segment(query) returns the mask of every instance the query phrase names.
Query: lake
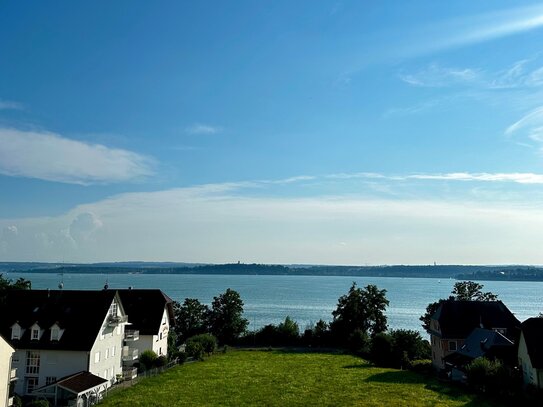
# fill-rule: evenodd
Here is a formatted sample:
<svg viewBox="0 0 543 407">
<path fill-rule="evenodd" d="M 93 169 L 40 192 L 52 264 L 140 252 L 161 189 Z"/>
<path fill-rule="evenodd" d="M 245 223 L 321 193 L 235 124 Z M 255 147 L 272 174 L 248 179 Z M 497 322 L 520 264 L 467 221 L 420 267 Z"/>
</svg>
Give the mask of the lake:
<svg viewBox="0 0 543 407">
<path fill-rule="evenodd" d="M 64 289 L 102 289 L 106 281 L 111 289 L 132 287 L 137 288 L 157 288 L 162 290 L 173 299 L 182 302 L 186 297 L 195 298 L 209 305 L 213 298 L 230 288 L 239 292 L 244 303 L 245 316 L 250 322 L 250 329 L 259 328 L 268 323 L 276 324 L 284 320 L 287 315 L 298 322 L 301 330 L 321 319 L 330 322 L 339 297 L 347 292 L 354 280 L 361 287 L 374 283 L 381 289 L 386 289 L 390 304 L 386 312 L 390 329 L 413 329 L 423 333 L 419 319 L 428 304 L 442 298 L 448 297 L 456 280 L 451 279 L 374 277 L 315 276 L 217 275 L 185 275 L 115 274 L 107 276 L 103 274 L 64 274 Z M 513 282 L 489 281 L 484 283 L 484 291 L 490 291 L 496 294 L 521 321 L 543 312 L 543 282 Z M 19 277 L 31 280 L 33 289 L 56 289 L 62 277 L 58 274 L 4 273 L 4 277 L 15 279 Z"/>
</svg>

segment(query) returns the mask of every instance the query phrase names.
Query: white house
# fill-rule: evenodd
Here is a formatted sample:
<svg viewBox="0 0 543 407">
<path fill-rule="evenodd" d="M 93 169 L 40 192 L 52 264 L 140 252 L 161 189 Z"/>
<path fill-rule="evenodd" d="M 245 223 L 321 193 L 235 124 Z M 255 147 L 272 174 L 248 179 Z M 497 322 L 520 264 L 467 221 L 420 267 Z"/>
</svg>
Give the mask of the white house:
<svg viewBox="0 0 543 407">
<path fill-rule="evenodd" d="M 543 318 L 530 318 L 522 323 L 522 328 L 518 350 L 518 358 L 519 364 L 522 370 L 524 383 L 533 385 L 543 390 Z"/>
<path fill-rule="evenodd" d="M 123 375 L 122 353 L 124 342 L 124 334 L 127 317 L 118 294 L 115 290 L 90 291 L 33 290 L 8 291 L 5 302 L 0 306 L 0 332 L 10 343 L 15 350 L 12 360 L 13 367 L 17 368 L 17 380 L 14 392 L 20 395 L 33 395 L 35 390 L 39 389 L 40 394 L 52 398 L 53 392 L 57 392 L 55 383 L 81 372 L 87 372 L 96 379 L 90 380 L 88 374 L 84 377 L 93 385 L 102 379 L 107 387 L 114 383 L 119 375 Z"/>
<path fill-rule="evenodd" d="M 15 351 L 11 345 L 0 335 L 0 406 L 10 406 L 13 404 L 12 389 L 16 375 L 15 369 L 12 368 L 12 356 Z"/>
<path fill-rule="evenodd" d="M 158 355 L 168 356 L 168 334 L 171 326 L 174 322 L 173 305 L 173 301 L 164 293 L 158 289 L 124 289 L 118 291 L 125 310 L 130 315 L 129 324 L 127 327 L 127 338 L 126 345 L 130 345 L 138 349 L 140 354 L 146 350 L 152 350 Z M 129 338 L 136 335 L 139 336 L 139 340 L 133 343 L 129 342 Z"/>
</svg>

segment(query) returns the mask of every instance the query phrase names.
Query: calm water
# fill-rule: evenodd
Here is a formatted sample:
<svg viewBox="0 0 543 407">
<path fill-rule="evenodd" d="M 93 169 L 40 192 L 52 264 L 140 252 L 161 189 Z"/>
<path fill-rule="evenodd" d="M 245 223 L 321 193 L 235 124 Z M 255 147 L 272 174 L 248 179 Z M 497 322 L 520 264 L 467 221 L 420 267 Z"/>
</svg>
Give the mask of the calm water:
<svg viewBox="0 0 543 407">
<path fill-rule="evenodd" d="M 444 280 L 420 278 L 340 277 L 332 276 L 277 276 L 201 275 L 163 275 L 124 274 L 108 276 L 109 288 L 160 288 L 172 298 L 181 302 L 187 297 L 199 299 L 203 303 L 210 304 L 214 296 L 224 292 L 229 287 L 239 292 L 244 302 L 245 317 L 250 320 L 250 329 L 257 328 L 269 323 L 279 324 L 288 315 L 299 323 L 301 329 L 321 319 L 328 321 L 332 319 L 331 311 L 336 307 L 338 298 L 347 292 L 353 280 L 361 287 L 371 284 L 387 290 L 387 297 L 390 302 L 387 312 L 390 327 L 416 330 L 421 331 L 419 316 L 423 314 L 428 303 L 448 297 L 456 280 Z M 498 295 L 520 321 L 543 312 L 543 282 L 490 282 L 483 282 L 485 291 L 492 291 Z M 64 289 L 102 289 L 107 277 L 102 274 L 64 274 Z M 61 277 L 55 274 L 8 273 L 7 277 L 15 279 L 21 277 L 31 280 L 33 289 L 56 289 Z"/>
</svg>

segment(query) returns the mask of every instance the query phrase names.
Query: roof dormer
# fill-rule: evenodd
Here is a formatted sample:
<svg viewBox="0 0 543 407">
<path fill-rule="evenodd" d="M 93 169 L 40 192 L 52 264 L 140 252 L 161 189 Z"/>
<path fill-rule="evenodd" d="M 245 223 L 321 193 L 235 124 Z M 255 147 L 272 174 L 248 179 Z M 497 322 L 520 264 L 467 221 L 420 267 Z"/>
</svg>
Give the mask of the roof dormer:
<svg viewBox="0 0 543 407">
<path fill-rule="evenodd" d="M 32 341 L 36 341 L 40 339 L 43 332 L 42 331 L 37 323 L 35 323 L 31 326 L 30 331 L 31 329 L 31 337 L 30 337 Z"/>
<path fill-rule="evenodd" d="M 11 339 L 14 340 L 18 340 L 21 338 L 22 334 L 22 330 L 20 325 L 16 322 L 16 323 L 12 325 L 11 330 Z"/>
<path fill-rule="evenodd" d="M 64 331 L 64 329 L 61 329 L 58 324 L 57 322 L 51 326 L 50 329 L 50 340 L 53 342 L 59 341 Z"/>
</svg>

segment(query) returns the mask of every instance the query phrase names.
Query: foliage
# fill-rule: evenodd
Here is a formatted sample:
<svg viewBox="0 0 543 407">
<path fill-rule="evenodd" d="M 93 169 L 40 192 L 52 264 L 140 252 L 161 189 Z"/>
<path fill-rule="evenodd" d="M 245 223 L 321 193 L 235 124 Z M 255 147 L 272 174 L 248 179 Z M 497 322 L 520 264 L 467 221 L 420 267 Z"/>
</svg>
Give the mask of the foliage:
<svg viewBox="0 0 543 407">
<path fill-rule="evenodd" d="M 203 360 L 204 358 L 204 348 L 202 343 L 198 341 L 187 341 L 185 350 L 188 356 L 198 360 Z"/>
<path fill-rule="evenodd" d="M 211 333 L 217 337 L 218 341 L 222 344 L 232 344 L 246 329 L 249 321 L 243 317 L 243 302 L 240 297 L 239 293 L 232 289 L 228 288 L 226 292 L 213 299 L 210 315 L 210 319 Z"/>
<path fill-rule="evenodd" d="M 178 351 L 177 342 L 177 335 L 175 331 L 171 329 L 170 329 L 168 333 L 167 341 L 168 351 L 168 360 L 172 360 L 178 357 L 179 349 Z"/>
<path fill-rule="evenodd" d="M 168 362 L 168 360 L 166 356 L 162 355 L 157 357 L 153 364 L 153 367 L 161 367 L 165 366 Z"/>
<path fill-rule="evenodd" d="M 281 337 L 285 342 L 290 343 L 294 343 L 298 341 L 300 335 L 299 328 L 298 324 L 289 317 L 291 316 L 287 316 L 284 321 L 278 325 L 278 332 Z"/>
<path fill-rule="evenodd" d="M 178 340 L 182 343 L 192 336 L 207 332 L 209 329 L 209 307 L 196 299 L 186 298 L 182 304 L 174 300 L 173 308 L 174 307 L 175 324 L 174 329 L 178 336 Z"/>
<path fill-rule="evenodd" d="M 359 329 L 357 329 L 351 333 L 348 338 L 347 345 L 348 349 L 352 352 L 356 354 L 363 355 L 367 354 L 370 348 L 370 339 L 367 333 Z"/>
<path fill-rule="evenodd" d="M 390 366 L 392 363 L 392 359 L 393 339 L 391 335 L 384 332 L 376 334 L 371 340 L 370 353 L 370 358 L 376 365 L 381 366 Z"/>
<path fill-rule="evenodd" d="M 209 355 L 213 354 L 217 347 L 217 339 L 213 335 L 205 333 L 207 334 L 202 334 L 194 336 L 188 339 L 186 343 L 187 349 L 191 348 L 193 343 L 197 343 L 201 344 L 203 352 L 207 353 Z M 193 356 L 195 355 L 190 355 Z"/>
<path fill-rule="evenodd" d="M 452 292 L 453 295 L 456 300 L 473 301 L 496 301 L 498 296 L 490 292 L 482 292 L 484 285 L 471 281 L 463 281 L 455 283 Z"/>
<path fill-rule="evenodd" d="M 23 278 L 18 278 L 15 282 L 11 279 L 3 277 L 3 273 L 0 273 L 0 291 L 11 289 L 16 289 L 27 290 L 31 289 L 31 281 Z"/>
<path fill-rule="evenodd" d="M 140 368 L 143 372 L 144 371 L 151 369 L 154 365 L 158 357 L 156 353 L 152 350 L 149 349 L 142 352 L 139 357 Z"/>
<path fill-rule="evenodd" d="M 406 366 L 405 361 L 410 365 L 412 361 L 419 359 L 427 359 L 431 357 L 431 348 L 429 342 L 423 339 L 419 332 L 412 330 L 397 329 L 399 330 L 392 330 L 390 334 L 392 338 L 393 347 L 392 351 L 393 355 L 393 359 L 395 367 L 399 367 L 398 362 L 400 362 L 402 366 Z"/>
<path fill-rule="evenodd" d="M 390 302 L 386 298 L 386 290 L 380 290 L 374 285 L 369 285 L 364 288 L 357 288 L 356 283 L 353 282 L 349 292 L 338 299 L 338 304 L 336 310 L 332 312 L 333 320 L 330 327 L 333 335 L 339 345 L 345 345 L 345 341 L 354 331 L 359 330 L 369 335 L 373 336 L 386 330 L 387 326 L 387 319 L 385 313 L 386 308 Z"/>
<path fill-rule="evenodd" d="M 496 301 L 498 296 L 490 292 L 483 292 L 484 285 L 471 281 L 461 281 L 455 283 L 451 295 L 448 300 L 469 301 Z M 433 315 L 442 303 L 447 300 L 441 299 L 436 302 L 428 304 L 425 313 L 419 318 L 422 323 L 422 326 L 427 332 L 430 328 L 430 322 Z"/>
<path fill-rule="evenodd" d="M 467 379 L 469 385 L 483 391 L 491 390 L 498 391 L 507 387 L 510 380 L 506 369 L 500 360 L 490 360 L 484 357 L 478 357 L 467 365 L 466 370 Z"/>
<path fill-rule="evenodd" d="M 313 352 L 257 351 L 240 351 L 232 350 L 225 354 L 218 353 L 204 363 L 185 364 L 169 370 L 159 376 L 141 380 L 136 386 L 114 392 L 103 401 L 103 406 L 143 406 L 148 405 L 177 406 L 289 406 L 353 406 L 357 405 L 378 406 L 440 406 L 444 407 L 473 405 L 491 407 L 490 403 L 439 382 L 435 379 L 422 376 L 412 372 L 374 367 L 357 357 L 350 355 Z"/>
</svg>

